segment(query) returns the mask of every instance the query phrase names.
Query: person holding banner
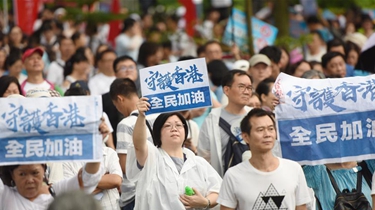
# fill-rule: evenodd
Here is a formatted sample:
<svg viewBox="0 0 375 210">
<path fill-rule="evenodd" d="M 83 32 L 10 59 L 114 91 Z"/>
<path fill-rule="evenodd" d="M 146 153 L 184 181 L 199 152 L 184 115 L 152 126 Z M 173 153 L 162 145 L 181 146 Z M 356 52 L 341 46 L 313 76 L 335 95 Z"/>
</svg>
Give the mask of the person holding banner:
<svg viewBox="0 0 375 210">
<path fill-rule="evenodd" d="M 88 163 L 81 169 L 77 175 L 71 178 L 57 182 L 52 185 L 49 185 L 47 172 L 47 164 L 38 164 L 16 165 L 3 166 L 0 183 L 0 206 L 4 209 L 31 210 L 44 210 L 48 208 L 49 204 L 53 201 L 55 196 L 71 190 L 80 189 L 84 190 L 87 194 L 93 192 L 99 182 L 101 177 L 100 162 L 91 162 L 93 163 Z M 100 125 L 99 130 L 104 137 L 108 134 L 108 129 L 103 120 Z"/>
<path fill-rule="evenodd" d="M 219 175 L 208 162 L 202 158 L 197 156 L 188 149 L 183 148 L 184 141 L 187 139 L 188 129 L 186 121 L 182 115 L 178 113 L 172 113 L 160 114 L 156 119 L 153 128 L 153 144 L 147 140 L 147 132 L 145 112 L 149 110 L 150 105 L 147 98 L 143 97 L 137 103 L 139 114 L 134 128 L 133 137 L 134 148 L 130 149 L 127 158 L 127 162 L 126 173 L 129 180 L 137 183 L 136 189 L 135 210 L 153 209 L 174 210 L 183 210 L 191 208 L 200 209 L 207 209 L 215 207 L 222 180 Z M 184 195 L 184 190 L 186 186 L 192 187 L 194 194 L 190 196 Z"/>
</svg>

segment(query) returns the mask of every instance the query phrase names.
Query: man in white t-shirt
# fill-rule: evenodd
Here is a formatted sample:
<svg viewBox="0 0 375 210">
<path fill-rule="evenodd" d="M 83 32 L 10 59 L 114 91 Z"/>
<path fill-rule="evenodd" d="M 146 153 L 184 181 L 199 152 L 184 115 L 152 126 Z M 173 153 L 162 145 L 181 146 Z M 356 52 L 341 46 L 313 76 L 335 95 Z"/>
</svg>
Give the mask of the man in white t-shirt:
<svg viewBox="0 0 375 210">
<path fill-rule="evenodd" d="M 47 80 L 57 86 L 61 86 L 64 80 L 64 72 L 65 62 L 73 55 L 75 51 L 75 47 L 72 39 L 64 36 L 62 36 L 59 41 L 59 51 L 60 57 L 58 58 L 50 64 L 48 69 L 47 76 Z"/>
<path fill-rule="evenodd" d="M 21 84 L 21 89 L 24 96 L 29 90 L 34 89 L 54 89 L 54 88 L 53 84 L 52 84 L 43 78 L 43 75 L 44 63 L 42 59 L 44 52 L 41 48 L 32 48 L 25 51 L 22 57 L 22 60 L 28 76 L 26 80 Z"/>
<path fill-rule="evenodd" d="M 113 64 L 117 56 L 116 55 L 115 51 L 111 50 L 112 49 L 107 49 L 99 54 L 97 58 L 97 65 L 99 73 L 94 76 L 90 79 L 88 84 L 90 91 L 91 95 L 101 95 L 105 93 L 109 92 L 109 88 L 112 82 L 116 79 L 115 74 L 115 72 L 113 68 Z"/>
<path fill-rule="evenodd" d="M 112 84 L 110 88 L 110 95 L 113 102 L 116 108 L 125 118 L 118 124 L 117 129 L 117 143 L 116 152 L 118 153 L 120 164 L 124 174 L 123 178 L 123 182 L 121 186 L 121 192 L 120 205 L 122 208 L 122 210 L 129 210 L 134 208 L 135 194 L 135 184 L 127 180 L 125 173 L 126 171 L 126 159 L 129 147 L 133 146 L 133 141 L 132 136 L 138 113 L 136 105 L 139 99 L 139 98 L 135 84 L 132 80 L 128 78 L 122 79 L 116 79 Z M 152 129 L 153 123 L 158 115 L 159 114 L 153 114 L 146 117 L 150 127 L 147 131 L 147 136 L 148 140 L 152 142 L 152 137 L 150 129 Z"/>
<path fill-rule="evenodd" d="M 268 112 L 261 109 L 252 109 L 244 118 L 241 122 L 241 130 L 244 141 L 250 146 L 252 155 L 250 159 L 228 169 L 224 177 L 217 202 L 221 205 L 221 210 L 238 210 L 261 209 L 285 209 L 306 210 L 306 204 L 311 201 L 304 174 L 300 165 L 293 161 L 276 157 L 272 152 L 276 139 L 276 131 L 274 117 Z"/>
</svg>

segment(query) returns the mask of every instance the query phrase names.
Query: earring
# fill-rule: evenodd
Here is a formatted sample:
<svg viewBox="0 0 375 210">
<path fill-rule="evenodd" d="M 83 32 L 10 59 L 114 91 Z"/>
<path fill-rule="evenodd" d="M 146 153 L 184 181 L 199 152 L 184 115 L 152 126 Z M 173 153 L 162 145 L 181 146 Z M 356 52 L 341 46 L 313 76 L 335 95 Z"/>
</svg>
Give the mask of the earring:
<svg viewBox="0 0 375 210">
<path fill-rule="evenodd" d="M 14 187 L 15 185 L 14 181 L 12 179 L 11 181 L 11 186 Z"/>
</svg>

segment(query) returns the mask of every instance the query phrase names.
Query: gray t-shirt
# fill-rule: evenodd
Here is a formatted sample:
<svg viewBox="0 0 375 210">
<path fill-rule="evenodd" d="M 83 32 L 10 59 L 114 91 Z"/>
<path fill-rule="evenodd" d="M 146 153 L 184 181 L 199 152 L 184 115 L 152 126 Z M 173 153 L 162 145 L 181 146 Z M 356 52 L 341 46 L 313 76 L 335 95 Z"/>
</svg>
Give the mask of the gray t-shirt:
<svg viewBox="0 0 375 210">
<path fill-rule="evenodd" d="M 242 115 L 238 115 L 232 114 L 228 112 L 223 108 L 221 112 L 221 117 L 227 122 L 231 125 L 236 121 L 241 120 L 244 116 L 245 118 L 246 113 Z M 222 151 L 222 155 L 223 165 L 224 163 L 224 155 L 226 151 L 226 149 L 229 139 L 229 135 L 221 128 L 220 127 L 221 145 Z"/>
</svg>

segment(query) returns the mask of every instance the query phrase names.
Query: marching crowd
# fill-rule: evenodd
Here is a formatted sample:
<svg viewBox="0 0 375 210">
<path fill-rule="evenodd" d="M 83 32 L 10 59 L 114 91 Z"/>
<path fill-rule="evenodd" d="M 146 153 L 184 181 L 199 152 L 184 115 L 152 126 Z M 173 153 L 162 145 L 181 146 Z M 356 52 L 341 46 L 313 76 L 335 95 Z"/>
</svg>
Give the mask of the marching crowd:
<svg viewBox="0 0 375 210">
<path fill-rule="evenodd" d="M 90 163 L 72 162 L 1 166 L 0 209 L 71 209 L 75 205 L 77 209 L 140 210 L 155 209 L 242 209 L 339 209 L 337 195 L 344 191 L 355 189 L 363 195 L 357 209 L 375 209 L 375 186 L 372 180 L 375 164 L 374 160 L 336 163 L 312 166 L 302 166 L 295 162 L 281 158 L 277 139 L 274 110 L 279 101 L 271 91 L 275 80 L 281 72 L 307 79 L 339 78 L 368 75 L 374 73 L 375 60 L 371 57 L 375 44 L 372 18 L 355 10 L 348 11 L 345 24 L 337 19 L 323 20 L 315 16 L 305 18 L 311 37 L 310 42 L 302 48 L 302 57 L 295 56 L 285 48 L 276 46 L 266 46 L 248 60 L 243 59 L 238 46 L 224 46 L 220 41 L 226 19 L 221 17 L 221 10 L 208 10 L 205 21 L 196 26 L 198 36 L 208 41 L 200 45 L 185 33 L 179 16 L 173 14 L 158 22 L 153 22 L 151 14 L 133 15 L 123 21 L 122 31 L 116 38 L 113 46 L 107 43 L 108 25 L 86 25 L 83 31 L 82 25 L 62 19 L 64 9 L 51 10 L 46 8 L 41 13 L 38 23 L 34 25 L 35 32 L 27 37 L 18 26 L 11 24 L 7 34 L 2 34 L 0 41 L 0 97 L 6 98 L 25 97 L 62 97 L 92 95 L 102 95 L 103 117 L 99 129 L 103 137 L 103 159 L 99 162 Z M 150 107 L 149 99 L 141 96 L 139 72 L 143 68 L 195 58 L 205 58 L 210 82 L 212 107 L 160 114 L 146 114 Z M 241 135 L 234 135 L 230 128 L 238 126 Z M 193 195 L 184 194 L 187 186 L 192 188 Z M 301 14 L 293 13 L 293 18 L 300 18 Z M 74 191 L 81 189 L 86 193 Z M 226 54 L 222 49 L 229 49 Z"/>
</svg>

